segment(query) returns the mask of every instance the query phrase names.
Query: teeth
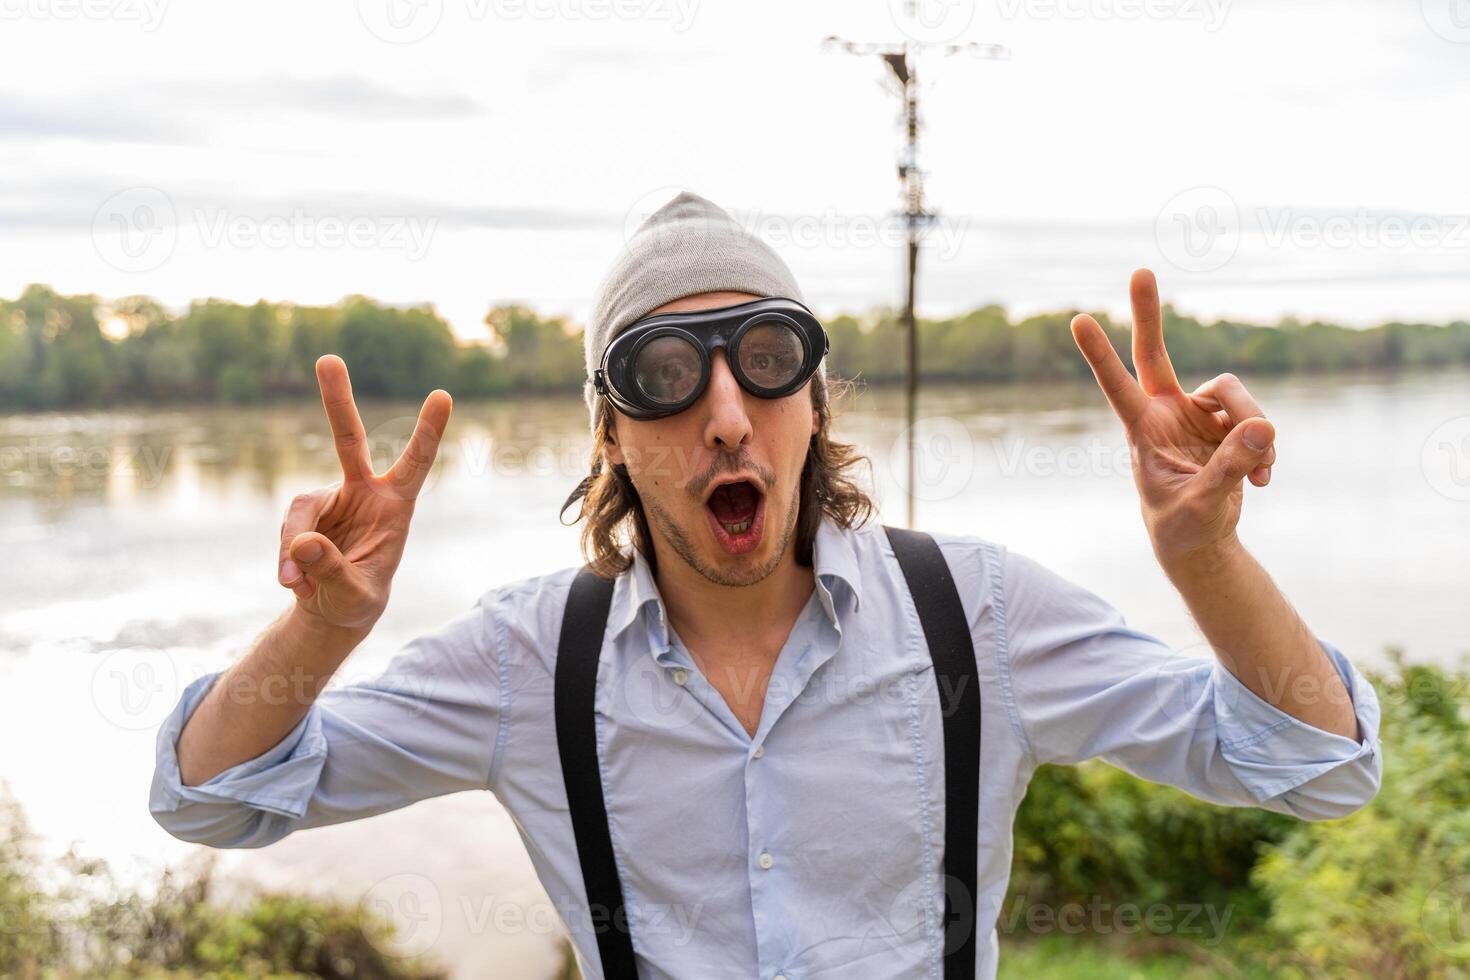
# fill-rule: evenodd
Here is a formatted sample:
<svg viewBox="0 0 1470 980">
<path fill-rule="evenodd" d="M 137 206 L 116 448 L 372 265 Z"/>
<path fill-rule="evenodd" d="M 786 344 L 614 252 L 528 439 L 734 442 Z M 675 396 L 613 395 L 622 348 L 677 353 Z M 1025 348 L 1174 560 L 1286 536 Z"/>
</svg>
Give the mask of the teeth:
<svg viewBox="0 0 1470 980">
<path fill-rule="evenodd" d="M 751 528 L 752 523 L 751 519 L 737 524 L 730 524 L 721 522 L 721 526 L 729 533 L 733 535 L 743 533 Z"/>
</svg>

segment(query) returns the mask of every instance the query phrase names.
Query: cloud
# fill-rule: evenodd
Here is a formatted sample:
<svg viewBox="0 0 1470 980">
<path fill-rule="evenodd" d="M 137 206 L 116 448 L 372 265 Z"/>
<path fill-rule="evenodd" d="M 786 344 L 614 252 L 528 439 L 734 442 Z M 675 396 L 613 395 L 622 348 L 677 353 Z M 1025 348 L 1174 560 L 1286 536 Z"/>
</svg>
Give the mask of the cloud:
<svg viewBox="0 0 1470 980">
<path fill-rule="evenodd" d="M 453 93 L 420 93 L 396 89 L 360 76 L 339 75 L 316 78 L 293 76 L 232 80 L 200 78 L 137 83 L 131 86 L 40 97 L 0 94 L 0 140 L 60 138 L 113 142 L 205 144 L 211 127 L 240 114 L 261 112 L 308 114 L 355 121 L 406 121 L 459 119 L 482 115 L 489 109 L 469 96 Z"/>
<path fill-rule="evenodd" d="M 601 47 L 597 48 L 563 48 L 549 50 L 530 67 L 525 76 L 527 82 L 533 89 L 542 90 L 565 83 L 580 75 L 589 73 L 624 74 L 649 71 L 665 75 L 676 65 L 706 63 L 721 56 L 721 52 L 710 50 L 643 50 L 624 47 L 618 48 Z"/>
<path fill-rule="evenodd" d="M 322 188 L 304 188 L 292 196 L 241 194 L 235 186 L 199 181 L 126 181 L 100 174 L 86 176 L 19 178 L 12 174 L 0 179 L 0 230 L 88 234 L 99 207 L 122 191 L 144 185 L 162 192 L 174 211 L 173 221 L 192 221 L 199 215 L 224 214 L 262 219 L 301 212 L 316 217 L 412 217 L 464 228 L 498 230 L 610 230 L 622 227 L 622 213 L 533 206 L 505 207 L 420 199 L 398 195 L 346 194 Z"/>
<path fill-rule="evenodd" d="M 416 93 L 392 88 L 361 76 L 338 75 L 318 78 L 287 76 L 250 80 L 197 80 L 169 83 L 155 90 L 166 97 L 171 108 L 186 107 L 216 111 L 225 108 L 315 113 L 341 118 L 411 120 L 468 118 L 488 112 L 487 107 L 468 96 L 452 93 Z"/>
<path fill-rule="evenodd" d="M 174 123 L 152 114 L 134 115 L 118 111 L 115 106 L 103 107 L 99 105 L 31 102 L 0 95 L 0 140 L 54 138 L 66 138 L 103 141 L 174 142 L 185 139 L 185 132 Z"/>
</svg>

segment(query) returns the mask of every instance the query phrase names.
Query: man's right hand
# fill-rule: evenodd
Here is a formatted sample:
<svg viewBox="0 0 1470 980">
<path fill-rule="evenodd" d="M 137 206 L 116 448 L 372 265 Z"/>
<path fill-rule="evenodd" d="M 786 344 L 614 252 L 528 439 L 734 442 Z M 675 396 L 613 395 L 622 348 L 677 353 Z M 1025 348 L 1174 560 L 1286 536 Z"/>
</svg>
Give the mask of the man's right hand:
<svg viewBox="0 0 1470 980">
<path fill-rule="evenodd" d="M 364 427 L 354 401 L 345 362 L 337 355 L 324 355 L 316 361 L 315 370 L 343 473 L 341 482 L 293 498 L 281 528 L 277 581 L 294 592 L 301 611 L 329 625 L 359 630 L 369 630 L 386 609 L 392 578 L 402 557 L 416 498 L 434 461 L 453 406 L 448 392 L 438 388 L 427 396 L 406 449 L 383 475 L 374 474 Z"/>
</svg>

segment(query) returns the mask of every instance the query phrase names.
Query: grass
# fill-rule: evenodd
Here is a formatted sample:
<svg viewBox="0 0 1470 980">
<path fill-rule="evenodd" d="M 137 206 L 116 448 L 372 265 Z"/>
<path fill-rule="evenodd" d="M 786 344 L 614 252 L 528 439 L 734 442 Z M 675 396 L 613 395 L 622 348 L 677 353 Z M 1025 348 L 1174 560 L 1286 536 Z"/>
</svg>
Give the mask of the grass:
<svg viewBox="0 0 1470 980">
<path fill-rule="evenodd" d="M 1164 951 L 1142 952 L 1136 944 L 1127 952 L 1112 949 L 1095 941 L 1083 941 L 1073 937 L 1053 936 L 1024 942 L 1002 943 L 997 980 L 1269 980 L 1269 973 L 1236 967 L 1225 958 L 1203 963 L 1198 955 Z"/>
</svg>

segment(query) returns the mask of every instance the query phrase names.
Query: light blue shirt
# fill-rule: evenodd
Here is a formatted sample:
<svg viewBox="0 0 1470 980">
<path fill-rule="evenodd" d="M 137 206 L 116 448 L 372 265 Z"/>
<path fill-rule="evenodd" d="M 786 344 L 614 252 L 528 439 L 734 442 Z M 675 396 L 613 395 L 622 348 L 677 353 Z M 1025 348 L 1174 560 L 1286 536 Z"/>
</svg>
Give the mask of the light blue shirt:
<svg viewBox="0 0 1470 980">
<path fill-rule="evenodd" d="M 750 737 L 669 628 L 654 580 L 641 555 L 615 585 L 598 683 L 597 732 L 610 827 L 641 978 L 940 978 L 944 820 L 942 728 L 931 661 L 918 618 L 884 532 L 874 523 L 851 531 L 823 521 L 814 545 L 816 587 L 776 660 L 756 735 Z M 980 538 L 935 533 L 954 575 L 972 633 L 982 691 L 983 720 L 978 853 L 980 978 L 995 975 L 996 927 L 1011 864 L 1013 817 L 1037 766 L 1098 757 L 1137 775 L 1221 804 L 1259 806 L 1309 819 L 1340 818 L 1370 801 L 1380 783 L 1379 706 L 1371 686 L 1335 647 L 1322 642 L 1354 700 L 1362 742 L 1313 728 L 1260 699 L 1213 659 L 1186 658 L 1129 626 L 1106 601 L 1027 558 Z M 545 889 L 565 919 L 587 977 L 601 977 L 560 770 L 553 720 L 553 672 L 562 613 L 575 568 L 487 590 L 470 611 L 406 645 L 378 680 L 327 690 L 279 745 L 195 787 L 181 786 L 174 746 L 184 723 L 218 675 L 195 680 L 160 730 L 150 807 L 158 822 L 176 837 L 219 847 L 258 847 L 301 829 L 359 818 L 462 789 L 492 791 L 513 816 Z"/>
</svg>

